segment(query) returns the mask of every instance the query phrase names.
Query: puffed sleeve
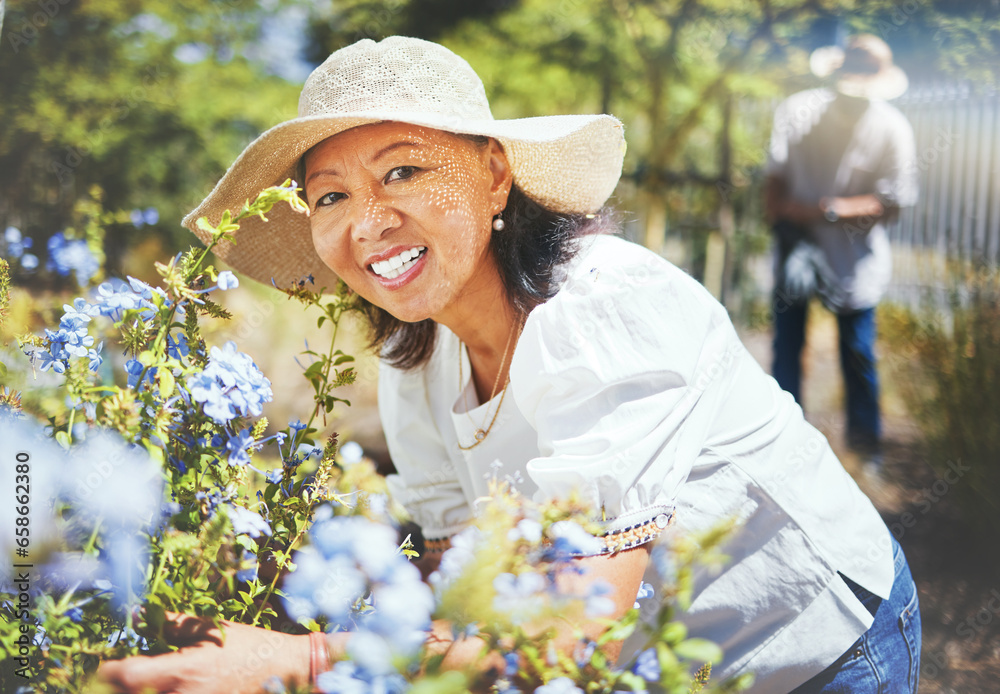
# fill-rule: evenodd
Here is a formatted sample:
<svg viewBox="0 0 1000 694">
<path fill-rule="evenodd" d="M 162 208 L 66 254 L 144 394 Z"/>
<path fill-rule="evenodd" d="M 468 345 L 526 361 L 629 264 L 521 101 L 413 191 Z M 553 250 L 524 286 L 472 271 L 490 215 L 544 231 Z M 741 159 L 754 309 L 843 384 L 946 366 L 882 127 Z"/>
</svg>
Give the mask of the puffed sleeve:
<svg viewBox="0 0 1000 694">
<path fill-rule="evenodd" d="M 403 506 L 420 527 L 425 538 L 430 541 L 445 539 L 463 529 L 472 517 L 472 512 L 461 487 L 454 464 L 450 459 L 433 415 L 425 382 L 428 373 L 423 368 L 408 372 L 383 364 L 379 367 L 378 406 L 390 454 L 398 474 L 388 476 L 387 481 L 391 496 Z"/>
<path fill-rule="evenodd" d="M 523 414 L 536 430 L 540 455 L 527 463 L 527 473 L 538 486 L 540 496 L 560 497 L 576 489 L 602 512 L 608 534 L 654 522 L 662 528 L 671 513 L 675 499 L 707 441 L 726 388 L 729 366 L 742 348 L 722 307 L 694 280 L 653 253 L 617 238 L 600 238 L 556 296 L 529 314 L 511 369 L 511 392 Z"/>
</svg>

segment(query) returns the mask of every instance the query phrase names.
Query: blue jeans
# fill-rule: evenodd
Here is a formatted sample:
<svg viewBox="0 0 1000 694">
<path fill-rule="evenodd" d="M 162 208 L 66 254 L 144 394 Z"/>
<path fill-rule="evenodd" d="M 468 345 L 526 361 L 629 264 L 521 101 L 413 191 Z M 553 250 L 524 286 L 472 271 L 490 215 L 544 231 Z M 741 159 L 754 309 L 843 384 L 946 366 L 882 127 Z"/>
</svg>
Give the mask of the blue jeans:
<svg viewBox="0 0 1000 694">
<path fill-rule="evenodd" d="M 881 433 L 880 413 L 878 404 L 879 386 L 876 370 L 874 347 L 876 338 L 875 309 L 870 308 L 846 314 L 838 314 L 839 347 L 841 366 L 845 383 L 848 444 L 855 448 L 874 452 L 878 449 Z M 781 388 L 791 393 L 798 404 L 802 404 L 800 392 L 801 376 L 801 355 L 805 340 L 807 304 L 796 304 L 776 298 L 774 304 L 774 335 L 772 373 Z"/>
<path fill-rule="evenodd" d="M 796 689 L 790 694 L 915 694 L 918 688 L 921 642 L 921 624 L 917 592 L 905 556 L 893 537 L 895 578 L 889 598 L 884 601 L 847 579 L 843 578 L 869 611 L 874 614 L 875 619 L 869 630 L 836 661 L 824 671 Z"/>
</svg>

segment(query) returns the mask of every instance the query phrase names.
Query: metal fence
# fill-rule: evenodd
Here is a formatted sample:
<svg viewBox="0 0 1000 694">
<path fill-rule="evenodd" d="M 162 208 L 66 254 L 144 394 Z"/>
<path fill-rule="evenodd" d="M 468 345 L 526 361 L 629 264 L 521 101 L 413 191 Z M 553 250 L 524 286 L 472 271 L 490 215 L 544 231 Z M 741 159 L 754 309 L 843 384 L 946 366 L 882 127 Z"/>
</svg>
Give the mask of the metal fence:
<svg viewBox="0 0 1000 694">
<path fill-rule="evenodd" d="M 894 255 L 894 277 L 889 298 L 908 303 L 929 289 L 946 286 L 950 261 L 963 261 L 967 269 L 994 274 L 1000 261 L 1000 93 L 977 94 L 967 84 L 916 86 L 895 103 L 911 122 L 915 133 L 921 198 L 916 206 L 903 210 L 889 229 Z"/>
</svg>

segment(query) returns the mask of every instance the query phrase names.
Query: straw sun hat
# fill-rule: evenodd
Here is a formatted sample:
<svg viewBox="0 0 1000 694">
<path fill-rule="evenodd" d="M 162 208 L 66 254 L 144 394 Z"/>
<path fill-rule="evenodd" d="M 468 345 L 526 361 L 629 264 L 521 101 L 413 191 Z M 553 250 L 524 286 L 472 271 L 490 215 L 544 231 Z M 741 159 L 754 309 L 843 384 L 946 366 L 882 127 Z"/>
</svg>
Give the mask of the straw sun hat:
<svg viewBox="0 0 1000 694">
<path fill-rule="evenodd" d="M 904 71 L 894 64 L 891 48 L 881 39 L 869 33 L 850 37 L 846 47 L 828 46 L 817 49 L 810 55 L 810 70 L 820 78 L 834 77 L 836 90 L 848 96 L 863 98 L 890 100 L 900 96 L 908 89 L 908 81 Z"/>
<path fill-rule="evenodd" d="M 599 209 L 611 194 L 620 176 L 625 146 L 621 122 L 609 115 L 571 115 L 502 120 L 493 119 L 482 82 L 467 62 L 439 44 L 407 37 L 389 37 L 377 43 L 367 38 L 335 52 L 309 76 L 300 94 L 298 117 L 271 128 L 248 145 L 205 200 L 182 221 L 205 242 L 211 237 L 196 226 L 197 219 L 204 216 L 215 225 L 225 210 L 235 211 L 264 188 L 294 177 L 299 158 L 314 145 L 342 131 L 365 124 L 395 121 L 457 133 L 489 136 L 498 140 L 505 150 L 516 184 L 532 199 L 556 211 L 566 213 L 591 213 Z M 244 220 L 236 236 L 237 244 L 221 243 L 215 253 L 230 265 L 253 279 L 285 287 L 311 273 L 318 287 L 332 287 L 336 277 L 314 252 L 308 218 L 280 203 L 268 215 L 268 224 L 256 217 Z"/>
</svg>

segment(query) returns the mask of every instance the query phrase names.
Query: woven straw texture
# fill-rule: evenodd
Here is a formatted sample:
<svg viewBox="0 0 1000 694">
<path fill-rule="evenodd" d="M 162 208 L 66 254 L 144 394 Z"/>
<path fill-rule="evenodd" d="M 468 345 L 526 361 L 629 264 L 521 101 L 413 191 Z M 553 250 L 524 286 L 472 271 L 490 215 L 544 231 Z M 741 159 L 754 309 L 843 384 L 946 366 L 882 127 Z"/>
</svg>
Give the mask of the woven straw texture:
<svg viewBox="0 0 1000 694">
<path fill-rule="evenodd" d="M 396 121 L 458 133 L 492 136 L 503 145 L 516 183 L 531 199 L 559 212 L 591 213 L 599 209 L 610 196 L 620 176 L 625 147 L 621 122 L 609 115 L 553 116 L 494 121 L 481 80 L 464 60 L 438 44 L 406 37 L 390 37 L 377 43 L 366 38 L 334 53 L 308 77 L 300 96 L 298 118 L 280 124 L 263 133 L 243 151 L 206 199 L 182 221 L 206 243 L 211 237 L 195 225 L 200 216 L 217 225 L 225 209 L 234 212 L 263 189 L 294 177 L 299 158 L 317 143 L 352 127 L 386 121 Z M 257 218 L 243 220 L 234 245 L 223 242 L 216 254 L 237 270 L 258 281 L 286 287 L 310 274 L 318 286 L 332 288 L 337 278 L 314 252 L 308 218 L 281 203 L 268 214 L 268 224 Z"/>
</svg>

